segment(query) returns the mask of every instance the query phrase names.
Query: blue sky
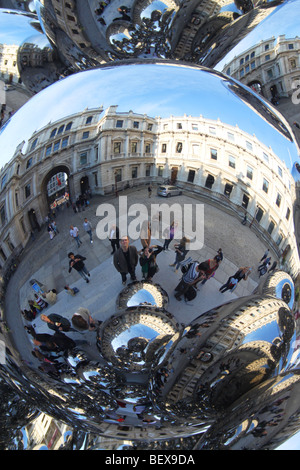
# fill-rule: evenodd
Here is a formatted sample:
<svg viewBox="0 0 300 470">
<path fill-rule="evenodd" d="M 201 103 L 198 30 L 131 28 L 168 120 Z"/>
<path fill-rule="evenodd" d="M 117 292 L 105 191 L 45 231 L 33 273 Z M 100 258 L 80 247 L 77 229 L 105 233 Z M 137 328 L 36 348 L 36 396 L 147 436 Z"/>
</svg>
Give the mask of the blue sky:
<svg viewBox="0 0 300 470">
<path fill-rule="evenodd" d="M 54 84 L 33 97 L 12 117 L 11 121 L 0 135 L 1 161 L 1 166 L 13 156 L 16 146 L 23 140 L 28 140 L 34 132 L 51 122 L 88 108 L 95 108 L 103 105 L 105 109 L 111 105 L 118 105 L 118 112 L 128 112 L 129 110 L 154 117 L 159 116 L 163 117 L 189 115 L 197 117 L 202 115 L 206 118 L 217 119 L 234 126 L 238 124 L 241 129 L 250 134 L 255 134 L 257 138 L 267 145 L 271 145 L 275 153 L 286 161 L 288 168 L 291 164 L 289 154 L 293 161 L 297 156 L 294 145 L 276 131 L 233 93 L 229 90 L 227 80 L 221 79 L 213 73 L 188 66 L 160 64 L 147 64 L 143 65 L 127 65 L 106 67 L 102 69 L 95 69 L 72 75 Z"/>
</svg>

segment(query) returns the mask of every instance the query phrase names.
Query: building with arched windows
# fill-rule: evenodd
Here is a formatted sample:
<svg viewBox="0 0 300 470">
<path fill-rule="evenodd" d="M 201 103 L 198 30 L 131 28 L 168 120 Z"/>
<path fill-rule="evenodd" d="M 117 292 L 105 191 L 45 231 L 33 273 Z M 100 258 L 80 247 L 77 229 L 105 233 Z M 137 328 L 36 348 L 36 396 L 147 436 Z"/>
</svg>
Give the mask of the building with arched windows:
<svg viewBox="0 0 300 470">
<path fill-rule="evenodd" d="M 117 106 L 111 106 L 105 110 L 101 108 L 89 109 L 47 125 L 33 134 L 26 144 L 22 142 L 17 148 L 13 157 L 1 171 L 0 181 L 1 185 L 0 202 L 1 228 L 0 265 L 4 268 L 10 257 L 25 246 L 32 231 L 40 229 L 49 210 L 52 195 L 61 190 L 68 193 L 72 201 L 89 189 L 94 194 L 103 195 L 151 182 L 163 183 L 167 179 L 178 185 L 184 190 L 198 194 L 203 200 L 221 207 L 242 219 L 246 213 L 249 221 L 253 221 L 256 231 L 279 256 L 285 254 L 291 274 L 297 275 L 299 271 L 299 261 L 294 228 L 293 208 L 296 200 L 296 183 L 285 163 L 272 150 L 257 139 L 255 135 L 250 135 L 236 126 L 203 117 L 185 116 L 164 118 L 154 118 L 131 111 L 123 113 L 117 112 Z"/>
</svg>

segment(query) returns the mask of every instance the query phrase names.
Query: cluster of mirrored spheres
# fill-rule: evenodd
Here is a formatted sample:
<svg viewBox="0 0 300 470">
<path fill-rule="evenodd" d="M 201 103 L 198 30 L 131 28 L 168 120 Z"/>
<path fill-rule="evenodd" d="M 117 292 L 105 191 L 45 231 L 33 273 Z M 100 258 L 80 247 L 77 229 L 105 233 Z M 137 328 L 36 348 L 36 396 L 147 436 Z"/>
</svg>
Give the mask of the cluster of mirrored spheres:
<svg viewBox="0 0 300 470">
<path fill-rule="evenodd" d="M 19 407 L 24 406 L 23 414 L 29 421 L 39 409 L 85 433 L 135 442 L 146 448 L 154 443 L 159 450 L 167 440 L 169 448 L 208 449 L 274 449 L 299 430 L 299 395 L 300 381 L 296 322 L 294 313 L 295 289 L 292 276 L 280 269 L 263 278 L 251 295 L 234 299 L 203 313 L 187 324 L 169 309 L 169 295 L 161 285 L 145 281 L 133 282 L 120 291 L 111 317 L 102 322 L 96 333 L 96 357 L 91 358 L 78 346 L 66 355 L 56 369 L 36 368 L 22 358 L 22 351 L 9 331 L 1 324 L 1 341 L 5 341 L 5 361 L 0 367 L 0 378 L 21 396 Z M 107 0 L 103 2 L 42 0 L 24 3 L 27 11 L 7 10 L 1 1 L 0 24 L 5 24 L 9 15 L 14 31 L 26 20 L 32 33 L 19 41 L 18 66 L 21 80 L 35 96 L 12 117 L 0 134 L 0 144 L 2 148 L 24 119 L 31 123 L 25 139 L 41 127 L 39 119 L 44 112 L 47 122 L 55 121 L 58 102 L 67 117 L 69 103 L 78 101 L 78 108 L 119 105 L 121 112 L 135 111 L 158 116 L 196 114 L 240 125 L 243 131 L 266 129 L 266 143 L 279 152 L 288 153 L 292 159 L 291 172 L 298 157 L 298 149 L 292 130 L 284 118 L 262 97 L 233 79 L 213 69 L 234 48 L 250 36 L 262 22 L 272 31 L 272 17 L 276 9 L 299 5 L 296 1 L 239 1 L 143 0 L 129 1 Z M 14 422 L 9 416 L 16 405 L 7 388 L 8 401 L 1 433 Z M 32 50 L 42 59 L 38 65 L 29 59 Z M 4 296 L 1 302 L 4 318 L 9 307 Z M 249 113 L 249 124 L 243 122 L 242 113 Z M 128 411 L 124 422 L 124 406 Z"/>
</svg>

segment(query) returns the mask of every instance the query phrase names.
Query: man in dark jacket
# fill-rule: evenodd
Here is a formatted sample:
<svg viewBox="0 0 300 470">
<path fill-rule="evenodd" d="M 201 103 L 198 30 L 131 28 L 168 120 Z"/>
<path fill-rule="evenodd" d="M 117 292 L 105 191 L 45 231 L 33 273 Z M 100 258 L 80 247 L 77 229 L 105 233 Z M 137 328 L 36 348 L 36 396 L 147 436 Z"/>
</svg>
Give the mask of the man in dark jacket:
<svg viewBox="0 0 300 470">
<path fill-rule="evenodd" d="M 121 274 L 122 278 L 122 283 L 125 285 L 128 272 L 130 275 L 132 280 L 136 280 L 135 269 L 138 262 L 138 255 L 136 247 L 129 245 L 129 237 L 125 236 L 120 239 L 120 247 L 114 254 L 114 265 L 117 270 Z"/>
<path fill-rule="evenodd" d="M 69 274 L 73 268 L 86 280 L 87 284 L 89 281 L 88 276 L 89 278 L 90 274 L 87 270 L 85 266 L 84 261 L 86 258 L 78 254 L 74 255 L 75 254 L 71 252 L 67 254 L 69 259 L 70 259 L 69 264 Z"/>
<path fill-rule="evenodd" d="M 70 321 L 66 318 L 65 318 L 60 315 L 55 313 L 51 313 L 51 314 L 47 316 L 43 314 L 40 316 L 41 320 L 47 323 L 48 328 L 49 328 L 55 331 L 70 331 L 70 327 L 71 327 Z"/>
</svg>

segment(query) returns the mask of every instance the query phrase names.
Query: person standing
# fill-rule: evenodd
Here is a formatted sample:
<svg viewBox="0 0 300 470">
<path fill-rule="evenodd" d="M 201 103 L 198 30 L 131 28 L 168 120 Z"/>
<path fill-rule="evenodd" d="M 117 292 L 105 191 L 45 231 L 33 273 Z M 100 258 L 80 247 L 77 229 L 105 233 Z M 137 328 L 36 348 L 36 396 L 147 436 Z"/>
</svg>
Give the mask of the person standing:
<svg viewBox="0 0 300 470">
<path fill-rule="evenodd" d="M 126 284 L 127 274 L 130 274 L 132 280 L 136 280 L 135 268 L 136 268 L 138 261 L 138 253 L 136 247 L 130 245 L 128 236 L 123 236 L 120 240 L 120 247 L 114 254 L 114 265 L 117 270 L 121 275 L 123 285 Z"/>
<path fill-rule="evenodd" d="M 156 272 L 158 272 L 158 266 L 156 260 L 157 255 L 163 250 L 163 247 L 155 245 L 154 245 L 150 247 L 145 247 L 141 256 L 140 257 L 140 264 L 142 268 L 143 275 L 145 276 L 146 280 L 151 281 Z M 155 250 L 153 249 L 156 248 Z"/>
<path fill-rule="evenodd" d="M 267 249 L 262 257 L 260 261 L 261 262 L 266 259 L 269 253 L 269 249 Z"/>
<path fill-rule="evenodd" d="M 181 296 L 185 294 L 189 290 L 190 286 L 192 286 L 201 280 L 205 278 L 205 274 L 207 269 L 206 263 L 199 263 L 196 261 L 192 263 L 192 264 L 186 273 L 183 275 L 181 280 L 175 289 L 175 298 L 179 301 L 181 300 Z"/>
<path fill-rule="evenodd" d="M 114 225 L 110 228 L 110 232 L 109 239 L 111 244 L 112 250 L 111 254 L 114 254 L 116 250 L 116 248 L 118 249 L 120 248 L 119 237 L 119 228 L 115 225 Z"/>
<path fill-rule="evenodd" d="M 90 277 L 90 274 L 85 266 L 84 261 L 86 258 L 78 254 L 74 255 L 74 254 L 75 253 L 71 252 L 67 254 L 69 259 L 70 259 L 69 264 L 69 274 L 73 268 L 77 271 L 86 282 L 89 283 L 89 281 L 88 277 Z"/>
<path fill-rule="evenodd" d="M 176 273 L 182 261 L 184 261 L 185 257 L 189 250 L 186 248 L 186 244 L 189 243 L 189 239 L 188 239 L 185 237 L 183 237 L 180 241 L 178 245 L 178 243 L 174 245 L 176 255 L 174 263 L 168 266 L 175 267 L 175 271 Z"/>
<path fill-rule="evenodd" d="M 64 332 L 70 331 L 71 324 L 70 323 L 68 319 L 63 317 L 60 315 L 55 313 L 51 313 L 51 314 L 47 316 L 43 314 L 40 316 L 41 320 L 47 323 L 48 328 L 55 331 L 66 331 Z"/>
<path fill-rule="evenodd" d="M 245 281 L 247 280 L 251 271 L 251 267 L 241 267 L 234 275 L 229 277 L 226 283 L 220 287 L 219 292 L 223 293 L 228 290 L 231 290 L 231 292 L 235 289 L 237 285 L 242 279 Z"/>
<path fill-rule="evenodd" d="M 163 249 L 164 251 L 169 250 L 169 245 L 174 238 L 175 230 L 175 222 L 173 221 L 170 226 L 170 227 L 165 229 L 164 234 L 165 241 L 164 244 Z"/>
<path fill-rule="evenodd" d="M 88 233 L 90 238 L 90 242 L 91 244 L 93 243 L 92 228 L 91 224 L 87 219 L 86 217 L 84 220 L 83 226 L 84 230 Z"/>
<path fill-rule="evenodd" d="M 148 197 L 151 198 L 152 192 L 152 188 L 151 184 L 149 184 L 148 189 Z"/>
<path fill-rule="evenodd" d="M 70 228 L 70 236 L 76 241 L 77 245 L 79 248 L 82 243 L 79 236 L 79 232 L 78 228 L 71 225 Z"/>
</svg>

